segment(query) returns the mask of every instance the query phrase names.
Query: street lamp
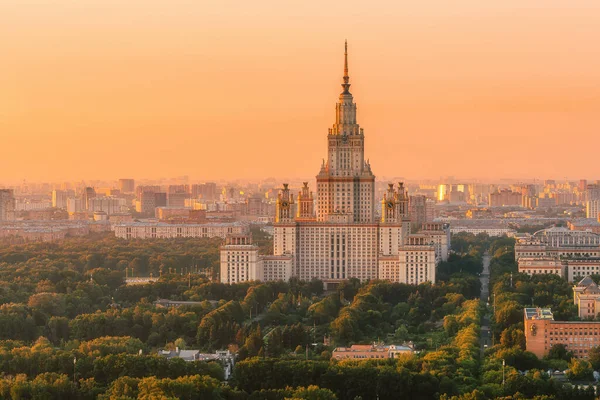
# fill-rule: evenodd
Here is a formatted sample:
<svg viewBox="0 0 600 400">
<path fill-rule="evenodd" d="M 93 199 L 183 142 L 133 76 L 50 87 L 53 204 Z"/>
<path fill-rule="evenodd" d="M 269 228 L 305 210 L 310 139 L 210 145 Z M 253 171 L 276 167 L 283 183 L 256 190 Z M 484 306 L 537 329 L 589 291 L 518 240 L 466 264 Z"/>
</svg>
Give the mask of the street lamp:
<svg viewBox="0 0 600 400">
<path fill-rule="evenodd" d="M 505 380 L 505 359 L 503 359 L 502 362 L 502 386 L 504 390 Z"/>
<path fill-rule="evenodd" d="M 74 367 L 73 372 L 73 384 L 76 385 L 76 376 L 75 378 L 76 370 L 76 364 L 77 360 L 75 356 L 74 355 L 73 362 Z"/>
</svg>

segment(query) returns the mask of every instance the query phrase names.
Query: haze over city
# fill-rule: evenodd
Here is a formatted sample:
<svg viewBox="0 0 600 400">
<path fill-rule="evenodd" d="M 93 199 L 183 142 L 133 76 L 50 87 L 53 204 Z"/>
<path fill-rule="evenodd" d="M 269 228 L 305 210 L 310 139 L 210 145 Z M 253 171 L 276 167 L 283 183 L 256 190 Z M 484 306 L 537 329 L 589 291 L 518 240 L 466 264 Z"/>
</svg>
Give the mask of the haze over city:
<svg viewBox="0 0 600 400">
<path fill-rule="evenodd" d="M 600 108 L 600 1 L 549 0 L 300 1 L 272 0 L 0 0 L 0 399 L 163 400 L 600 400 Z"/>
<path fill-rule="evenodd" d="M 596 156 L 600 138 L 600 59 L 595 45 L 600 41 L 600 4 L 595 0 L 527 2 L 518 1 L 332 2 L 305 2 L 294 4 L 278 1 L 241 2 L 143 1 L 56 1 L 33 4 L 10 0 L 0 2 L 0 136 L 3 151 L 0 160 L 0 182 L 110 179 L 124 175 L 143 178 L 154 178 L 185 175 L 201 179 L 254 179 L 264 177 L 313 177 L 326 153 L 323 144 L 333 120 L 333 105 L 340 91 L 344 38 L 349 42 L 349 70 L 360 123 L 365 131 L 367 154 L 377 176 L 402 176 L 418 179 L 451 175 L 466 178 L 593 178 L 598 172 Z"/>
</svg>

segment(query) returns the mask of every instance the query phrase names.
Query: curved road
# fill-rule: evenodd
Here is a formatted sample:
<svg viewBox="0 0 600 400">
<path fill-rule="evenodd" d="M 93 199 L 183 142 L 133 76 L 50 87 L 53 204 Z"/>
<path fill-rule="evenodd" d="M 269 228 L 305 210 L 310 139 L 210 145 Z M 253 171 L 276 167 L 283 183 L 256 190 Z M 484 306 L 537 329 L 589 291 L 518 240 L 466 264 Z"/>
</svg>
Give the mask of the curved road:
<svg viewBox="0 0 600 400">
<path fill-rule="evenodd" d="M 489 269 L 490 265 L 491 257 L 487 252 L 483 257 L 483 271 L 480 276 L 481 286 L 481 301 L 487 304 L 489 297 L 489 283 L 490 275 Z M 491 346 L 491 334 L 489 326 L 489 317 L 487 313 L 482 316 L 481 320 L 480 341 L 481 357 L 483 358 L 483 353 L 486 347 L 487 346 Z"/>
</svg>

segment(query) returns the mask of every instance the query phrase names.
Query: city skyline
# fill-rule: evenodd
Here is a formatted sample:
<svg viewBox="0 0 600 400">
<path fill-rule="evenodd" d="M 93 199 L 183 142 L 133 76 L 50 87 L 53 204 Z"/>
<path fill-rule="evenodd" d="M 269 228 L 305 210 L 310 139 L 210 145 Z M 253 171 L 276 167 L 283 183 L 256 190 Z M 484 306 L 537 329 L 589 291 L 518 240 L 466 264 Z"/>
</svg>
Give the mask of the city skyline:
<svg viewBox="0 0 600 400">
<path fill-rule="evenodd" d="M 217 180 L 314 177 L 322 156 L 320 145 L 331 123 L 330 107 L 339 89 L 343 39 L 348 38 L 353 91 L 361 104 L 358 114 L 369 140 L 365 149 L 378 176 L 402 176 L 415 180 L 451 175 L 484 180 L 545 178 L 593 179 L 600 118 L 595 111 L 600 107 L 600 59 L 593 54 L 591 46 L 600 36 L 600 30 L 593 17 L 600 6 L 589 0 L 575 6 L 552 0 L 539 8 L 519 7 L 515 1 L 484 5 L 471 1 L 454 2 L 451 8 L 440 3 L 402 7 L 393 4 L 359 5 L 344 8 L 308 3 L 298 10 L 268 2 L 231 8 L 228 3 L 176 8 L 150 1 L 142 14 L 134 1 L 129 8 L 112 2 L 88 1 L 84 7 L 61 1 L 32 13 L 15 1 L 0 5 L 7 22 L 0 25 L 0 51 L 12 55 L 0 69 L 4 96 L 0 101 L 0 134 L 7 149 L 0 162 L 0 182 L 114 179 L 122 175 L 151 178 L 187 175 L 194 179 Z M 313 23 L 315 31 L 307 31 L 304 25 Z"/>
</svg>

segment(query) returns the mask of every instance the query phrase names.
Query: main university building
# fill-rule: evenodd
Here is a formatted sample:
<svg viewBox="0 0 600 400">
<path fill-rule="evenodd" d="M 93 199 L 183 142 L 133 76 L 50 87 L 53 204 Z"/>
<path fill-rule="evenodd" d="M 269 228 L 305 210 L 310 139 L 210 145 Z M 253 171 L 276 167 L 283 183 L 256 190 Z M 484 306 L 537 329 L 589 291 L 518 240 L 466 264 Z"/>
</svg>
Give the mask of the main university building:
<svg viewBox="0 0 600 400">
<path fill-rule="evenodd" d="M 222 282 L 234 283 L 252 280 L 288 280 L 292 275 L 302 280 L 319 279 L 330 285 L 351 278 L 357 278 L 361 280 L 380 279 L 411 284 L 417 284 L 428 281 L 435 282 L 437 262 L 447 259 L 450 239 L 449 227 L 435 223 L 425 224 L 419 233 L 411 234 L 411 223 L 408 213 L 408 194 L 401 182 L 395 187 L 391 184 L 381 200 L 381 218 L 375 216 L 375 176 L 364 154 L 364 132 L 357 122 L 357 111 L 350 88 L 346 45 L 342 92 L 336 105 L 335 121 L 327 137 L 328 155 L 316 177 L 316 199 L 306 183 L 295 197 L 286 183 L 278 195 L 274 228 L 274 255 L 262 256 L 258 254 L 258 249 L 247 235 L 231 235 L 221 249 L 220 277 Z"/>
</svg>

